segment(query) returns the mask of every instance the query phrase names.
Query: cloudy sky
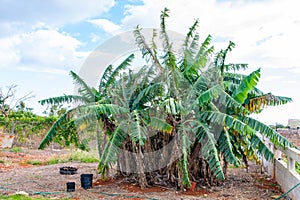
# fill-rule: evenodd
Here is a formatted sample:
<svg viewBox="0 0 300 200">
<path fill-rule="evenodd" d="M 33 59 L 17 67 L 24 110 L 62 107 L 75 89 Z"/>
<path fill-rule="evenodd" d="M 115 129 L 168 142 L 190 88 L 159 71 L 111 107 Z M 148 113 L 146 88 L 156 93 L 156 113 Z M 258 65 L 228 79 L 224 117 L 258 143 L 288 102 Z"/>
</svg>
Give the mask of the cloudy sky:
<svg viewBox="0 0 300 200">
<path fill-rule="evenodd" d="M 116 34 L 131 30 L 137 25 L 147 28 L 159 28 L 159 16 L 164 7 L 170 8 L 171 12 L 167 22 L 169 29 L 185 34 L 196 18 L 200 21 L 198 31 L 203 40 L 210 33 L 213 37 L 216 48 L 225 48 L 230 40 L 236 43 L 236 48 L 228 57 L 228 62 L 248 63 L 250 68 L 247 72 L 261 67 L 262 75 L 259 88 L 266 92 L 271 92 L 277 95 L 293 97 L 294 102 L 287 105 L 267 109 L 259 116 L 255 117 L 269 124 L 277 122 L 287 124 L 288 118 L 300 118 L 300 96 L 299 91 L 300 65 L 298 61 L 300 42 L 300 16 L 297 0 L 192 0 L 188 1 L 184 0 L 86 0 L 49 0 L 45 1 L 33 0 L 22 1 L 18 0 L 0 0 L 0 88 L 17 83 L 19 96 L 31 91 L 37 96 L 27 103 L 29 107 L 33 107 L 39 114 L 44 108 L 38 105 L 37 101 L 44 98 L 66 94 L 72 94 L 74 89 L 72 80 L 68 74 L 70 70 L 78 72 L 87 56 L 98 46 Z"/>
</svg>

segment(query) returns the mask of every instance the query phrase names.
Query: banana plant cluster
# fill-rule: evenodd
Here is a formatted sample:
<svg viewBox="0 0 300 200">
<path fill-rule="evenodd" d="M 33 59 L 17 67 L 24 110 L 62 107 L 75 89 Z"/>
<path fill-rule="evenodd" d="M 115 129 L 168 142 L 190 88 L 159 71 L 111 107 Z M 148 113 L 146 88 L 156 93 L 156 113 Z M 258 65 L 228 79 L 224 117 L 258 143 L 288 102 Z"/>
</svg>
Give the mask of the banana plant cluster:
<svg viewBox="0 0 300 200">
<path fill-rule="evenodd" d="M 164 9 L 160 15 L 161 23 L 160 31 L 154 30 L 150 45 L 146 41 L 139 26 L 133 32 L 144 59 L 149 63 L 145 66 L 130 66 L 134 58 L 134 54 L 129 55 L 119 66 L 115 67 L 111 65 L 104 71 L 97 89 L 89 86 L 75 73 L 70 72 L 78 89 L 78 95 L 67 95 L 41 100 L 40 104 L 59 104 L 73 102 L 78 102 L 77 106 L 65 112 L 53 125 L 41 143 L 40 148 L 45 148 L 57 135 L 60 126 L 73 122 L 83 129 L 90 127 L 97 136 L 99 155 L 99 172 L 105 177 L 109 169 L 116 165 L 123 175 L 137 179 L 141 187 L 145 187 L 149 185 L 170 182 L 181 188 L 190 186 L 190 181 L 208 181 L 207 177 L 211 175 L 218 179 L 224 179 L 226 168 L 229 163 L 236 166 L 247 165 L 248 158 L 258 160 L 258 154 L 268 159 L 273 158 L 273 154 L 263 142 L 258 133 L 268 138 L 276 145 L 283 147 L 292 146 L 290 142 L 270 127 L 250 117 L 250 113 L 260 113 L 264 107 L 284 104 L 292 100 L 286 97 L 276 96 L 270 93 L 264 93 L 256 87 L 260 77 L 260 68 L 248 75 L 237 74 L 237 71 L 247 68 L 247 64 L 238 64 L 226 63 L 226 56 L 234 47 L 234 42 L 229 42 L 227 49 L 216 52 L 211 44 L 213 38 L 209 35 L 201 44 L 199 35 L 196 31 L 198 24 L 197 20 L 190 28 L 183 43 L 181 52 L 174 52 L 170 39 L 166 30 L 166 20 L 169 15 L 169 9 Z M 161 149 L 174 140 L 176 142 L 170 147 L 173 153 L 163 151 L 159 158 L 161 162 L 172 159 L 176 155 L 180 157 L 161 169 L 148 170 L 144 153 Z M 129 168 L 136 168 L 137 173 L 128 172 Z M 157 40 L 162 42 L 162 49 L 158 49 Z M 135 153 L 135 157 L 128 156 L 126 151 Z"/>
</svg>

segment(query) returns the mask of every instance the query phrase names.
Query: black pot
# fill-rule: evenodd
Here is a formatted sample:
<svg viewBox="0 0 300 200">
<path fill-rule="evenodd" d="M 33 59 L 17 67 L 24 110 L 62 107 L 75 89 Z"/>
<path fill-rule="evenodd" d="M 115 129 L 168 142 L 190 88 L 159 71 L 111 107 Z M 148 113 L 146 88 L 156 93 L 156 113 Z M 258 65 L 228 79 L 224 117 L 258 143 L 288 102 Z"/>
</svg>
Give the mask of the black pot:
<svg viewBox="0 0 300 200">
<path fill-rule="evenodd" d="M 81 187 L 85 189 L 93 188 L 92 187 L 93 174 L 81 174 Z"/>
<path fill-rule="evenodd" d="M 67 184 L 67 192 L 74 192 L 75 190 L 75 182 L 67 182 L 66 186 Z"/>
<path fill-rule="evenodd" d="M 60 174 L 67 175 L 72 175 L 77 173 L 77 168 L 73 167 L 65 166 L 64 167 L 60 167 Z"/>
</svg>

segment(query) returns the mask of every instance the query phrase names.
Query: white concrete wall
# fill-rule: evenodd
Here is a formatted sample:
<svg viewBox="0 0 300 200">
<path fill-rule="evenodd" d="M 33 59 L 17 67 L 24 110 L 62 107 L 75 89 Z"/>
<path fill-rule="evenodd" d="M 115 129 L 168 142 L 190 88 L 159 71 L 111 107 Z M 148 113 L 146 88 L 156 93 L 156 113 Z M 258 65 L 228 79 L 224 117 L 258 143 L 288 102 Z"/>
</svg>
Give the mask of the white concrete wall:
<svg viewBox="0 0 300 200">
<path fill-rule="evenodd" d="M 287 165 L 283 160 L 279 160 L 275 159 L 274 161 L 275 167 L 275 178 L 277 182 L 281 187 L 284 192 L 286 192 L 300 182 L 300 176 L 298 173 L 291 171 L 287 169 Z M 289 193 L 288 196 L 294 200 L 300 200 L 300 186 L 298 186 Z"/>
<path fill-rule="evenodd" d="M 272 143 L 267 139 L 263 137 L 261 137 L 264 142 L 268 147 L 274 154 L 274 158 L 272 161 L 268 161 L 263 158 L 262 157 L 262 162 L 263 168 L 265 171 L 265 173 L 269 175 L 276 180 L 279 185 L 280 185 L 283 192 L 287 192 L 288 191 L 300 182 L 300 176 L 295 170 L 295 162 L 296 162 L 300 163 L 300 152 L 298 149 L 290 148 L 283 149 L 283 148 L 274 147 L 273 143 Z M 289 191 L 288 196 L 294 200 L 300 200 L 300 186 L 298 186 L 290 192 Z M 282 154 L 284 154 L 286 159 L 287 159 L 287 163 L 283 162 Z"/>
</svg>

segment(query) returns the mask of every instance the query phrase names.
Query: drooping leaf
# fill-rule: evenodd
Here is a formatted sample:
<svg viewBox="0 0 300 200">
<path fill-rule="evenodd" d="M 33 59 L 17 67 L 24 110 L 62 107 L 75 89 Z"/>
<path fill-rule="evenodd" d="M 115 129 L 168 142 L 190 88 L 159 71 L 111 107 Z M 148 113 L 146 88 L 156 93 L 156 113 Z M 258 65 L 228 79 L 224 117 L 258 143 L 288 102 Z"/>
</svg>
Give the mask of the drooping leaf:
<svg viewBox="0 0 300 200">
<path fill-rule="evenodd" d="M 261 139 L 261 138 L 256 135 L 253 135 L 251 139 L 251 147 L 255 149 L 257 149 L 258 153 L 263 156 L 264 156 L 265 159 L 271 161 L 269 160 L 273 159 L 274 155 L 273 153 L 266 145 Z"/>
<path fill-rule="evenodd" d="M 57 119 L 50 129 L 47 134 L 43 139 L 39 147 L 39 149 L 43 149 L 52 142 L 55 137 L 57 133 L 57 129 L 66 123 L 67 123 L 70 117 L 71 113 L 75 111 L 78 108 L 73 108 L 75 109 L 71 109 L 66 112 Z"/>
<path fill-rule="evenodd" d="M 154 84 L 149 86 L 143 89 L 138 95 L 135 99 L 132 105 L 132 109 L 135 109 L 139 107 L 143 107 L 143 105 L 152 100 L 156 97 L 160 95 L 162 91 L 163 87 L 162 83 L 156 83 Z"/>
<path fill-rule="evenodd" d="M 171 133 L 173 128 L 170 124 L 166 122 L 166 120 L 155 117 L 151 117 L 150 120 L 150 124 L 149 122 L 150 127 L 156 130 L 164 132 L 169 134 Z"/>
<path fill-rule="evenodd" d="M 184 126 L 182 126 L 181 138 L 182 144 L 181 151 L 182 149 L 182 157 L 181 161 L 183 174 L 182 177 L 182 181 L 185 186 L 190 187 L 191 185 L 189 177 L 188 161 L 189 151 L 191 143 L 191 142 L 188 136 Z"/>
<path fill-rule="evenodd" d="M 200 122 L 199 121 L 199 126 L 198 130 L 201 130 L 201 132 L 196 133 L 196 138 L 201 138 L 202 140 L 203 147 L 202 148 L 202 152 L 204 156 L 207 161 L 209 166 L 215 177 L 219 179 L 224 180 L 225 178 L 220 161 L 219 157 L 219 153 L 217 148 L 216 145 L 216 140 L 214 137 L 214 135 L 210 128 L 206 125 L 205 125 Z M 198 135 L 201 134 L 203 135 Z"/>
<path fill-rule="evenodd" d="M 132 114 L 133 119 L 129 126 L 129 135 L 130 135 L 133 142 L 138 143 L 139 143 L 139 145 L 143 146 L 147 138 L 145 132 L 146 132 L 143 121 L 142 120 L 139 115 L 138 111 L 134 110 Z"/>
<path fill-rule="evenodd" d="M 41 105 L 50 104 L 52 105 L 57 104 L 61 104 L 75 102 L 73 103 L 79 102 L 83 103 L 87 101 L 87 99 L 82 96 L 76 95 L 62 95 L 64 96 L 55 97 L 42 100 L 38 101 Z"/>
<path fill-rule="evenodd" d="M 286 148 L 287 147 L 291 147 L 295 146 L 284 137 L 275 131 L 275 130 L 259 121 L 255 119 L 245 116 L 241 116 L 241 121 L 246 124 L 250 127 L 256 131 L 257 131 L 262 135 L 268 138 L 272 142 L 276 145 L 279 146 Z"/>
<path fill-rule="evenodd" d="M 230 138 L 230 135 L 226 129 L 224 127 L 224 129 L 221 133 L 219 138 L 218 139 L 218 149 L 223 153 L 225 160 L 229 163 L 234 164 L 236 167 L 240 165 L 240 161 L 237 158 L 233 151 L 232 142 Z"/>
<path fill-rule="evenodd" d="M 126 135 L 124 131 L 124 126 L 126 126 L 124 122 L 121 122 L 117 127 L 110 137 L 109 140 L 106 144 L 99 160 L 98 170 L 103 176 L 110 165 L 111 166 L 115 164 L 116 163 L 118 154 L 119 154 L 122 143 L 125 139 Z"/>
</svg>

